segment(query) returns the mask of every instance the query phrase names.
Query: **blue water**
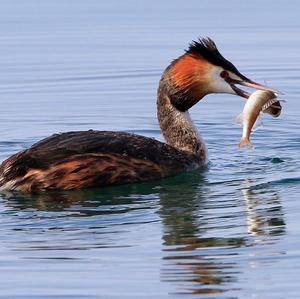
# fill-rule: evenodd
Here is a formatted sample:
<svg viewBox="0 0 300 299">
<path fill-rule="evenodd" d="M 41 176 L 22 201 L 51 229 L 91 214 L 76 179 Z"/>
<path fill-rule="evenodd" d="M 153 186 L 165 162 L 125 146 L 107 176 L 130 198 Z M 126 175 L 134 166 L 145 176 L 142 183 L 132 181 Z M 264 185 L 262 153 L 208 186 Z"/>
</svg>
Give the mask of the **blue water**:
<svg viewBox="0 0 300 299">
<path fill-rule="evenodd" d="M 300 170 L 299 104 L 300 86 L 300 5 L 298 1 L 163 1 L 98 1 L 94 0 L 80 1 L 55 0 L 49 1 L 33 1 L 2 0 L 0 14 L 0 160 L 55 132 L 90 129 L 129 131 L 162 140 L 156 116 L 156 90 L 161 73 L 171 60 L 181 55 L 190 41 L 200 36 L 210 36 L 215 40 L 224 56 L 231 60 L 245 75 L 283 91 L 286 101 L 280 119 L 264 118 L 264 127 L 253 134 L 254 151 L 236 149 L 242 130 L 234 124 L 235 117 L 243 109 L 244 100 L 228 95 L 209 95 L 191 110 L 191 115 L 208 146 L 210 161 L 208 169 L 153 182 L 84 191 L 62 192 L 38 195 L 4 194 L 0 196 L 0 298 L 299 298 L 300 254 L 300 206 L 299 199 Z"/>
</svg>

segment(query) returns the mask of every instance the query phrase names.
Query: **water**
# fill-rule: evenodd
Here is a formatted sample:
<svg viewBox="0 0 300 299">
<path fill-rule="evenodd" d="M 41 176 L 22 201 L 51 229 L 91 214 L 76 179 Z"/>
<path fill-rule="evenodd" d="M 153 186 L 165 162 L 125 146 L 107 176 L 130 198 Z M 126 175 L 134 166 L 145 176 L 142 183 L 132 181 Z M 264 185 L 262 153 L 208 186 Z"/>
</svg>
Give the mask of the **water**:
<svg viewBox="0 0 300 299">
<path fill-rule="evenodd" d="M 245 75 L 283 91 L 286 100 L 281 119 L 264 118 L 265 127 L 253 135 L 254 151 L 237 151 L 236 147 L 242 130 L 234 125 L 234 119 L 243 107 L 243 100 L 229 95 L 209 95 L 192 110 L 192 117 L 206 141 L 210 156 L 209 168 L 160 181 L 84 191 L 49 193 L 35 196 L 2 194 L 0 200 L 0 276 L 0 298 L 299 298 L 300 253 L 299 246 L 300 207 L 298 200 L 300 190 L 299 153 L 299 71 L 300 23 L 298 1 L 265 2 L 218 1 L 122 1 L 16 1 L 2 0 L 0 15 L 0 99 L 1 105 L 0 160 L 55 132 L 86 129 L 117 130 L 133 132 L 162 140 L 156 118 L 155 103 L 157 85 L 162 71 L 172 59 L 180 55 L 189 42 L 199 36 L 211 36 L 217 43 L 222 53 L 236 64 Z"/>
</svg>

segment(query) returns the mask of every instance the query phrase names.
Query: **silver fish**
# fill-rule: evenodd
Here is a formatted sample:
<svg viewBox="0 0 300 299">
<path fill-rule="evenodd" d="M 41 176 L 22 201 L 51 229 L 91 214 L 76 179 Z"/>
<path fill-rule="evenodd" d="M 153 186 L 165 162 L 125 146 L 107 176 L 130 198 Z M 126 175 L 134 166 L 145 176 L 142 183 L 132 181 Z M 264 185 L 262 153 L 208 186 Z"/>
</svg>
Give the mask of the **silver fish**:
<svg viewBox="0 0 300 299">
<path fill-rule="evenodd" d="M 261 118 L 262 112 L 269 112 L 270 108 L 276 103 L 283 100 L 279 100 L 274 93 L 270 91 L 266 91 L 258 90 L 251 94 L 251 95 L 246 102 L 242 113 L 237 117 L 236 122 L 243 125 L 243 132 L 242 137 L 238 146 L 240 150 L 244 145 L 248 145 L 250 149 L 253 149 L 253 145 L 251 144 L 250 139 L 251 132 L 261 124 Z"/>
</svg>

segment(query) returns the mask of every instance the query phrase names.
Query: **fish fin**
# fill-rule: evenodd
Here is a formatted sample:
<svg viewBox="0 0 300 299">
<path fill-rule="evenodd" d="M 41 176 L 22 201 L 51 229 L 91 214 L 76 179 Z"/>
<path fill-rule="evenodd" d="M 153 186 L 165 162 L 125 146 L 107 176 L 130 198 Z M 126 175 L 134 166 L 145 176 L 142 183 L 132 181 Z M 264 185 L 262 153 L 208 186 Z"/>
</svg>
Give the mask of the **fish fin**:
<svg viewBox="0 0 300 299">
<path fill-rule="evenodd" d="M 253 132 L 257 130 L 258 128 L 259 130 L 259 127 L 263 126 L 262 117 L 262 113 L 260 113 L 257 118 L 253 126 L 251 131 L 253 131 Z"/>
<path fill-rule="evenodd" d="M 238 149 L 242 149 L 244 145 L 248 145 L 249 149 L 253 150 L 252 149 L 254 148 L 252 144 L 249 139 L 250 138 L 242 137 L 239 144 L 238 145 Z"/>
<path fill-rule="evenodd" d="M 263 105 L 262 110 L 263 112 L 269 108 L 270 107 L 277 102 L 287 102 L 284 100 L 280 100 L 276 98 L 269 100 L 268 102 Z"/>
<path fill-rule="evenodd" d="M 235 124 L 242 125 L 243 123 L 243 112 L 241 112 L 236 118 L 235 122 L 237 123 Z"/>
</svg>

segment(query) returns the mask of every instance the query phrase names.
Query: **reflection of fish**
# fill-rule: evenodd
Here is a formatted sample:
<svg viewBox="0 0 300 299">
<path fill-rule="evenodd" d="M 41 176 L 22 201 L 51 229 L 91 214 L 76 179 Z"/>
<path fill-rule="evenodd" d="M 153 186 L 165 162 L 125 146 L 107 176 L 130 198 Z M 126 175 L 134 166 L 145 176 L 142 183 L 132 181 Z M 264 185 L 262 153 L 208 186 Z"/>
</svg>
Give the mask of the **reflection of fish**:
<svg viewBox="0 0 300 299">
<path fill-rule="evenodd" d="M 248 145 L 252 149 L 253 147 L 250 141 L 250 137 L 251 131 L 258 127 L 260 124 L 261 113 L 266 111 L 272 114 L 271 110 L 274 104 L 279 102 L 274 93 L 270 91 L 266 91 L 258 90 L 251 95 L 247 101 L 245 105 L 242 113 L 237 117 L 236 122 L 243 125 L 243 132 L 242 137 L 238 146 L 238 148 L 242 148 L 244 145 Z M 273 113 L 273 116 L 277 116 L 280 114 L 280 110 L 278 115 Z"/>
<path fill-rule="evenodd" d="M 271 189 L 270 186 L 267 188 L 260 189 L 260 183 L 258 181 L 250 179 L 245 179 L 241 184 L 241 190 L 243 197 L 245 201 L 245 205 L 247 214 L 247 227 L 248 233 L 255 236 L 279 235 L 284 234 L 285 230 L 285 225 L 284 214 L 282 210 L 281 200 L 279 195 L 276 191 Z M 261 242 L 264 242 L 264 239 L 260 239 Z"/>
</svg>

